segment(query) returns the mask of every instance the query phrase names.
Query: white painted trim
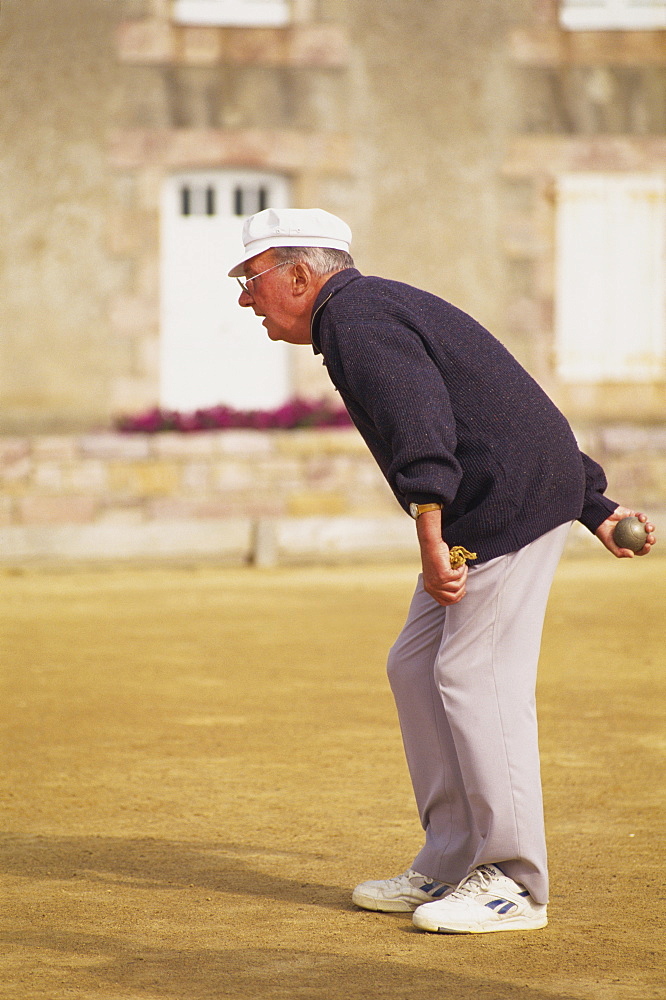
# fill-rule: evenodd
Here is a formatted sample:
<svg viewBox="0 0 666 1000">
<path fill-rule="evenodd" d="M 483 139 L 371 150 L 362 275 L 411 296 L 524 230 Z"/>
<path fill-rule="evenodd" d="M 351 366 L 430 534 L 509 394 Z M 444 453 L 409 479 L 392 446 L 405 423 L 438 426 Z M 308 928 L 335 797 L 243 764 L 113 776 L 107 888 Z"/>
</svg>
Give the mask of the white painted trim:
<svg viewBox="0 0 666 1000">
<path fill-rule="evenodd" d="M 176 23 L 188 25 L 264 27 L 284 27 L 290 22 L 290 10 L 286 0 L 175 0 L 173 8 L 173 19 Z"/>
<path fill-rule="evenodd" d="M 666 29 L 666 0 L 560 0 L 560 25 L 567 30 L 593 31 L 608 30 L 655 30 Z"/>
</svg>

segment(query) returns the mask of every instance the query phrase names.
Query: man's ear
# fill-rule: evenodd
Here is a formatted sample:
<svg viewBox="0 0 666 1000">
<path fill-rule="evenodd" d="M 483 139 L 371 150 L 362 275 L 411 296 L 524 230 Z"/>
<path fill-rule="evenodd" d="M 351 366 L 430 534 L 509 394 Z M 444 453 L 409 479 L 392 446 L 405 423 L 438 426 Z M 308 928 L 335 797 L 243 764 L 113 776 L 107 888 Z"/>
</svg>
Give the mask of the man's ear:
<svg viewBox="0 0 666 1000">
<path fill-rule="evenodd" d="M 312 275 L 308 267 L 300 262 L 298 262 L 292 265 L 291 278 L 291 284 L 292 294 L 296 296 L 300 296 L 308 292 L 312 286 L 313 282 Z"/>
</svg>

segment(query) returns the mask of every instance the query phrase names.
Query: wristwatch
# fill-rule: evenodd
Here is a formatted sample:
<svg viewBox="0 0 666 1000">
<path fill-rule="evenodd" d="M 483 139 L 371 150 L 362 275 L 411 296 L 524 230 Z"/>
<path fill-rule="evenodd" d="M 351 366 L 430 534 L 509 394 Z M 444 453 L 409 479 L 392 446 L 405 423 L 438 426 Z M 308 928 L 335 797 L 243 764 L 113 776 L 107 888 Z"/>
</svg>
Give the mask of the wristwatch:
<svg viewBox="0 0 666 1000">
<path fill-rule="evenodd" d="M 410 515 L 416 520 L 422 513 L 433 510 L 441 510 L 444 504 L 431 502 L 431 503 L 420 504 L 414 503 L 410 503 L 409 510 Z"/>
</svg>

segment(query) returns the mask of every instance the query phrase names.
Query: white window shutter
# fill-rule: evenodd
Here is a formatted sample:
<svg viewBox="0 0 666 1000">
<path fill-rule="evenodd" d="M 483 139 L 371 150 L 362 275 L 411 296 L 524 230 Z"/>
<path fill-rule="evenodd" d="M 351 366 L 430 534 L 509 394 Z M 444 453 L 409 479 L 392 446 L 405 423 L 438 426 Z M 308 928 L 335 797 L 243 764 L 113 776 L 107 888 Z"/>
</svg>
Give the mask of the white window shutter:
<svg viewBox="0 0 666 1000">
<path fill-rule="evenodd" d="M 560 23 L 563 28 L 570 30 L 655 30 L 666 28 L 666 0 L 560 0 Z"/>
<path fill-rule="evenodd" d="M 666 341 L 666 177 L 659 175 L 638 175 L 570 174 L 560 177 L 557 184 L 556 263 L 556 353 L 558 374 L 565 380 L 574 382 L 639 381 L 665 376 Z"/>
</svg>

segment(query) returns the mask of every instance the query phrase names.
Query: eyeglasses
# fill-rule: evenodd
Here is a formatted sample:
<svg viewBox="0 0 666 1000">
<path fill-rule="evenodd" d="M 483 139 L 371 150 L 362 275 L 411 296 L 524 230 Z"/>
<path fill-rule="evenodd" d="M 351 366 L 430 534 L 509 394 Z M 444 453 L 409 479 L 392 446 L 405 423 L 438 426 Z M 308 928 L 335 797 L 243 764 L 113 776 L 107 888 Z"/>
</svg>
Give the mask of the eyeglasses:
<svg viewBox="0 0 666 1000">
<path fill-rule="evenodd" d="M 247 278 L 243 278 L 237 277 L 236 279 L 242 290 L 251 295 L 252 291 L 248 287 L 249 283 L 266 273 L 280 267 L 294 263 L 291 261 L 283 261 L 257 274 Z"/>
</svg>

